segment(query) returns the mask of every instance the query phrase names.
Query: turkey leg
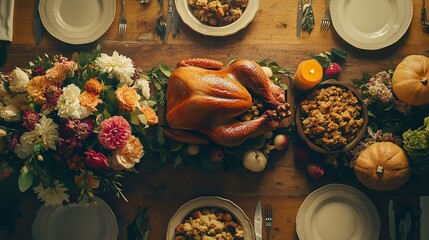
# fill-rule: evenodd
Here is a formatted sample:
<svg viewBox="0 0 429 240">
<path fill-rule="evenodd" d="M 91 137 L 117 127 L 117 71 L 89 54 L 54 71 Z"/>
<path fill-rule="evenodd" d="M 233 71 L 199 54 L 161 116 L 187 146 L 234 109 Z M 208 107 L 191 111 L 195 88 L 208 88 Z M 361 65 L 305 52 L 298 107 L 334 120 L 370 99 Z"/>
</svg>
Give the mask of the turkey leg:
<svg viewBox="0 0 429 240">
<path fill-rule="evenodd" d="M 231 147 L 236 146 L 241 144 L 248 139 L 259 136 L 267 132 L 275 129 L 279 126 L 279 122 L 277 118 L 277 113 L 273 110 L 268 110 L 258 118 L 248 121 L 241 122 L 239 121 L 234 121 L 231 123 L 219 126 L 214 129 L 206 129 L 203 133 L 210 137 L 212 140 L 219 144 L 224 146 Z"/>
<path fill-rule="evenodd" d="M 260 65 L 253 61 L 245 60 L 239 60 L 231 65 L 230 70 L 238 81 L 246 88 L 250 90 L 263 99 L 263 101 L 267 102 L 272 108 L 276 110 L 279 117 L 285 118 L 291 115 L 290 109 L 290 105 L 285 102 L 285 92 L 278 86 L 273 83 L 265 74 L 263 70 Z"/>
</svg>

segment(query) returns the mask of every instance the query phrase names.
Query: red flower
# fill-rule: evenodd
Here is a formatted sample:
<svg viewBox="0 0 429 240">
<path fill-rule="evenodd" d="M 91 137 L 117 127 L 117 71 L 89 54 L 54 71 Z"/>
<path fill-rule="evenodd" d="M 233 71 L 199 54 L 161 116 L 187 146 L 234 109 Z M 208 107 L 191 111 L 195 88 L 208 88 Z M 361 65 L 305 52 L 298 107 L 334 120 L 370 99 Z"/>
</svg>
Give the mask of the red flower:
<svg viewBox="0 0 429 240">
<path fill-rule="evenodd" d="M 35 129 L 35 125 L 39 122 L 41 118 L 39 114 L 32 110 L 23 110 L 23 114 L 22 118 L 23 124 L 22 122 L 23 127 L 30 131 Z"/>
<path fill-rule="evenodd" d="M 98 135 L 98 139 L 102 146 L 107 149 L 112 150 L 123 147 L 127 144 L 127 140 L 131 137 L 131 128 L 129 124 L 126 119 L 121 116 L 115 116 L 107 119 L 100 123 L 101 128 Z"/>
<path fill-rule="evenodd" d="M 88 166 L 96 170 L 103 170 L 108 168 L 109 166 L 107 157 L 104 154 L 97 152 L 93 150 L 88 150 L 90 151 L 86 151 L 85 154 L 86 156 L 85 161 L 87 165 Z"/>
</svg>

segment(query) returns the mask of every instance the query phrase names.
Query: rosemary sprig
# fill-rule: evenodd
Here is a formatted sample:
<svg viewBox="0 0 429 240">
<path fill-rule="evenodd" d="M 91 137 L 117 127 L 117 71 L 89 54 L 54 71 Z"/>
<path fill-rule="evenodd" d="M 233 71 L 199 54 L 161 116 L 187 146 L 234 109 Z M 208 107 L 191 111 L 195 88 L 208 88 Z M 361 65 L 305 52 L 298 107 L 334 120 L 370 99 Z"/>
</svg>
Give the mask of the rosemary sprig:
<svg viewBox="0 0 429 240">
<path fill-rule="evenodd" d="M 314 15 L 313 11 L 312 6 L 310 3 L 306 3 L 303 7 L 302 20 L 301 24 L 302 26 L 302 30 L 307 32 L 310 33 L 311 33 L 314 28 L 315 23 L 314 19 Z"/>
</svg>

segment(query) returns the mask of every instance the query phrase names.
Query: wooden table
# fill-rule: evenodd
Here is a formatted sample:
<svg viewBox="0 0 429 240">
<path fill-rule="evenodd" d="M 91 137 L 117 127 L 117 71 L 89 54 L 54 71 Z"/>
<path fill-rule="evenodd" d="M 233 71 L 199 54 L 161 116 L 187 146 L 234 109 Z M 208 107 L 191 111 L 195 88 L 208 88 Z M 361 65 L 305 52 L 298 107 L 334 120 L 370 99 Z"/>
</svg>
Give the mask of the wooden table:
<svg viewBox="0 0 429 240">
<path fill-rule="evenodd" d="M 200 35 L 181 22 L 180 35 L 175 39 L 160 40 L 154 33 L 155 23 L 159 7 L 157 0 L 152 0 L 148 5 L 142 5 L 136 0 L 127 0 L 126 12 L 129 24 L 126 35 L 120 38 L 117 36 L 120 7 L 118 0 L 115 20 L 107 32 L 96 42 L 79 46 L 62 43 L 46 32 L 40 45 L 35 45 L 32 30 L 33 0 L 15 0 L 14 30 L 13 42 L 9 45 L 8 60 L 0 71 L 10 71 L 15 66 L 22 66 L 35 57 L 37 52 L 51 54 L 61 53 L 70 57 L 72 52 L 88 50 L 101 43 L 103 52 L 110 54 L 115 50 L 133 59 L 137 65 L 147 70 L 160 63 L 172 66 L 181 59 L 193 57 L 206 57 L 220 60 L 225 63 L 234 58 L 272 59 L 293 72 L 300 62 L 309 58 L 310 54 L 334 48 L 344 49 L 349 55 L 341 74 L 341 81 L 348 81 L 353 78 L 359 78 L 364 71 L 373 74 L 379 71 L 394 67 L 408 54 L 422 54 L 429 49 L 429 34 L 423 30 L 420 20 L 421 0 L 414 0 L 414 13 L 410 28 L 404 36 L 395 44 L 382 50 L 368 51 L 356 49 L 341 39 L 332 26 L 326 34 L 320 32 L 320 22 L 325 6 L 324 1 L 314 1 L 313 7 L 316 21 L 315 30 L 309 35 L 304 33 L 302 39 L 297 39 L 295 35 L 296 9 L 296 0 L 261 0 L 260 7 L 252 23 L 242 31 L 227 37 L 211 37 Z M 353 179 L 336 179 L 327 177 L 317 181 L 310 180 L 307 176 L 305 170 L 294 164 L 294 145 L 292 144 L 285 153 L 273 162 L 275 168 L 259 173 L 251 173 L 246 171 L 222 172 L 209 172 L 193 167 L 175 170 L 170 166 L 156 172 L 144 173 L 127 177 L 125 186 L 128 203 L 110 196 L 103 196 L 119 219 L 119 227 L 123 230 L 143 207 L 150 207 L 148 214 L 150 219 L 151 231 L 150 240 L 164 239 L 169 219 L 180 206 L 189 200 L 199 196 L 210 195 L 225 197 L 237 203 L 253 221 L 254 210 L 258 199 L 265 203 L 272 203 L 274 211 L 274 220 L 271 239 L 281 240 L 290 239 L 297 239 L 295 219 L 298 210 L 307 195 L 318 187 L 334 182 L 344 183 L 354 186 L 368 195 L 377 208 L 381 221 L 381 232 L 380 239 L 388 239 L 387 202 L 392 197 L 396 203 L 410 202 L 418 207 L 418 195 L 428 195 L 427 180 L 415 179 L 399 190 L 386 192 L 376 192 L 366 189 Z M 16 222 L 17 230 L 9 239 L 31 239 L 30 229 L 40 203 L 32 194 L 17 197 L 23 217 Z M 125 239 L 125 231 L 120 231 L 120 239 Z M 416 233 L 413 239 L 420 239 Z"/>
</svg>

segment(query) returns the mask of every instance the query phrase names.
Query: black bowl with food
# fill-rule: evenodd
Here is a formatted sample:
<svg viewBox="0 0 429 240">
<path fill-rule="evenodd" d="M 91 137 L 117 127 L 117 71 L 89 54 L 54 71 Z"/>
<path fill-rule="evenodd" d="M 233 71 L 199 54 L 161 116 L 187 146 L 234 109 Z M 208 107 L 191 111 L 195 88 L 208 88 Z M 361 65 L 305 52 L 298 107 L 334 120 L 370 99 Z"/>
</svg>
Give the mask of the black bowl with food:
<svg viewBox="0 0 429 240">
<path fill-rule="evenodd" d="M 350 150 L 360 141 L 365 134 L 368 122 L 368 111 L 366 106 L 354 88 L 345 83 L 333 79 L 327 80 L 317 86 L 310 92 L 306 96 L 297 107 L 295 114 L 295 120 L 297 127 L 297 131 L 300 136 L 312 150 L 325 154 L 342 153 Z"/>
</svg>

